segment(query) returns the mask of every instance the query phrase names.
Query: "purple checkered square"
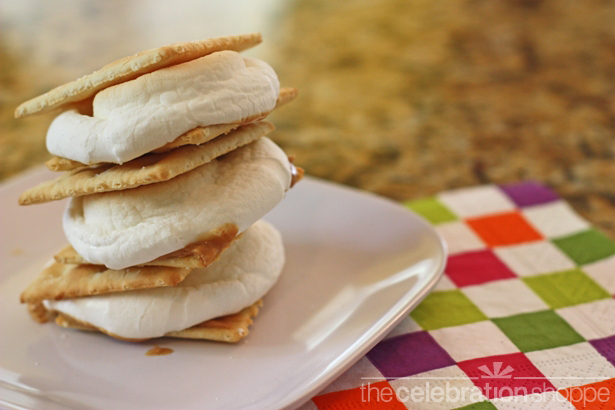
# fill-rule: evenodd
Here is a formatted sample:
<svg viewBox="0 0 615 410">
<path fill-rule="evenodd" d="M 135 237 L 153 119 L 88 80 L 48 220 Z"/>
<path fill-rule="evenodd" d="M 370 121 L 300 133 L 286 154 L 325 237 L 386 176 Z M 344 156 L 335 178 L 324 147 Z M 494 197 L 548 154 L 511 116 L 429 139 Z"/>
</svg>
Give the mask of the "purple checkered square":
<svg viewBox="0 0 615 410">
<path fill-rule="evenodd" d="M 525 182 L 503 185 L 500 187 L 513 201 L 517 206 L 522 207 L 546 203 L 555 201 L 559 199 L 557 194 L 549 188 L 543 185 L 533 181 L 525 181 Z"/>
<path fill-rule="evenodd" d="M 615 366 L 615 336 L 611 336 L 606 338 L 591 340 L 589 343 L 603 356 L 612 364 Z"/>
<path fill-rule="evenodd" d="M 370 351 L 367 356 L 377 369 L 387 378 L 396 378 L 405 377 L 448 366 L 452 366 L 456 363 L 451 357 L 434 339 L 427 331 L 419 331 L 383 340 Z"/>
</svg>

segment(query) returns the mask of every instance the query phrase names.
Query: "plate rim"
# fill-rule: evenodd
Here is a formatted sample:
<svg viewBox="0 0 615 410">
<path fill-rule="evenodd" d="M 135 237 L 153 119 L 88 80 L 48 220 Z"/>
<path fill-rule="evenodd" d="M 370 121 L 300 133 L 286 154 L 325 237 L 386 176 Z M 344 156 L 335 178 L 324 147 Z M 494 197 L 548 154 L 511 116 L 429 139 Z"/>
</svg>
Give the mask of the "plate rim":
<svg viewBox="0 0 615 410">
<path fill-rule="evenodd" d="M 434 274 L 420 290 L 418 295 L 405 304 L 403 308 L 397 312 L 393 320 L 373 334 L 362 346 L 347 357 L 331 372 L 312 388 L 300 397 L 285 403 L 281 409 L 296 409 L 307 402 L 362 358 L 411 312 L 415 308 L 427 297 L 435 287 L 442 276 L 447 265 L 448 245 L 442 236 L 425 218 L 402 205 L 398 202 L 371 192 L 355 188 L 338 183 L 311 176 L 306 177 L 313 182 L 362 195 L 396 207 L 402 208 L 418 220 L 435 235 L 441 254 L 441 261 Z"/>
</svg>

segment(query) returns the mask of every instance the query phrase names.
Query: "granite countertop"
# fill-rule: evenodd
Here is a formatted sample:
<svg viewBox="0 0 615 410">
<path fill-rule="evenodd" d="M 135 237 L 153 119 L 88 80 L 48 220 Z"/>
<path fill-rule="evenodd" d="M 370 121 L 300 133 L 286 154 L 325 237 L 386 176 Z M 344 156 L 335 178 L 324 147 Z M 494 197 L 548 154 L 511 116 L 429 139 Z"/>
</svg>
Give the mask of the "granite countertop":
<svg viewBox="0 0 615 410">
<path fill-rule="evenodd" d="M 456 187 L 534 179 L 550 185 L 590 221 L 615 238 L 615 6 L 615 2 L 602 0 L 469 0 L 421 1 L 392 0 L 339 2 L 297 0 L 285 2 L 267 17 L 265 35 L 267 47 L 262 53 L 277 71 L 283 85 L 299 87 L 300 99 L 270 116 L 278 129 L 272 136 L 309 174 L 361 188 L 399 200 L 418 198 Z M 69 9 L 80 16 L 79 25 L 59 19 L 51 8 L 36 12 L 36 36 L 24 35 L 28 21 L 9 15 L 14 19 L 0 26 L 0 180 L 42 162 L 48 157 L 44 145 L 44 133 L 53 116 L 43 116 L 17 121 L 12 119 L 12 111 L 21 102 L 118 57 L 137 51 L 150 43 L 133 40 L 147 37 L 147 28 L 132 23 L 108 29 L 122 4 L 98 9 L 87 1 L 88 7 Z M 178 16 L 166 29 L 187 29 Z M 161 44 L 178 40 L 156 31 Z M 97 48 L 90 45 L 100 38 L 106 39 Z M 88 43 L 78 36 L 87 31 Z M 118 44 L 110 54 L 108 44 Z"/>
</svg>

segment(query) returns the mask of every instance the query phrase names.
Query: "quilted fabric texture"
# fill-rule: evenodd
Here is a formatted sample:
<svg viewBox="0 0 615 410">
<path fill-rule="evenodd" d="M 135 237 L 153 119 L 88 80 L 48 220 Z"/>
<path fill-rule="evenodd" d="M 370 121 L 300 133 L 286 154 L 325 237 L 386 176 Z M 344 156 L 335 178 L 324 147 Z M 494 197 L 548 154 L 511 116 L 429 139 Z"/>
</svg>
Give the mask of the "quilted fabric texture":
<svg viewBox="0 0 615 410">
<path fill-rule="evenodd" d="M 450 254 L 445 274 L 434 291 L 382 341 L 349 370 L 305 405 L 302 409 L 539 409 L 543 410 L 576 409 L 615 410 L 615 243 L 580 217 L 549 188 L 533 181 L 501 186 L 490 185 L 445 192 L 435 197 L 406 203 L 407 207 L 429 220 L 448 242 Z"/>
</svg>

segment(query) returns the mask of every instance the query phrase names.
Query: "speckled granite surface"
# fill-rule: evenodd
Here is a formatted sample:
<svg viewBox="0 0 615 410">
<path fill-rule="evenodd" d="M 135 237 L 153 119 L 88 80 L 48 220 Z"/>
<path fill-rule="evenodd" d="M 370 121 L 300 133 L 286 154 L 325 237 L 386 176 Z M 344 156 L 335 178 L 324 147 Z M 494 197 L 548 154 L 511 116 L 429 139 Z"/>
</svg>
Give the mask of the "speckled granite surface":
<svg viewBox="0 0 615 410">
<path fill-rule="evenodd" d="M 300 88 L 300 99 L 271 116 L 279 131 L 272 135 L 310 174 L 366 189 L 398 200 L 415 198 L 452 188 L 483 183 L 535 179 L 551 185 L 583 215 L 615 238 L 615 24 L 615 0 L 447 0 L 438 2 L 423 0 L 393 0 L 338 2 L 297 0 L 277 9 L 265 31 L 268 48 L 263 56 L 276 68 L 283 84 Z M 102 57 L 116 58 L 133 51 L 124 43 L 105 56 L 105 48 L 71 47 L 68 40 L 57 49 L 60 56 L 80 55 L 78 62 L 63 60 L 57 64 L 28 61 L 5 24 L 0 42 L 0 179 L 42 162 L 46 157 L 43 134 L 51 116 L 15 121 L 10 118 L 17 103 L 74 76 L 73 70 L 83 74 L 99 66 Z M 115 13 L 107 10 L 82 10 L 84 25 L 103 28 Z M 54 24 L 48 27 L 49 34 L 59 31 L 84 28 Z M 112 43 L 114 36 L 102 33 Z"/>
</svg>

